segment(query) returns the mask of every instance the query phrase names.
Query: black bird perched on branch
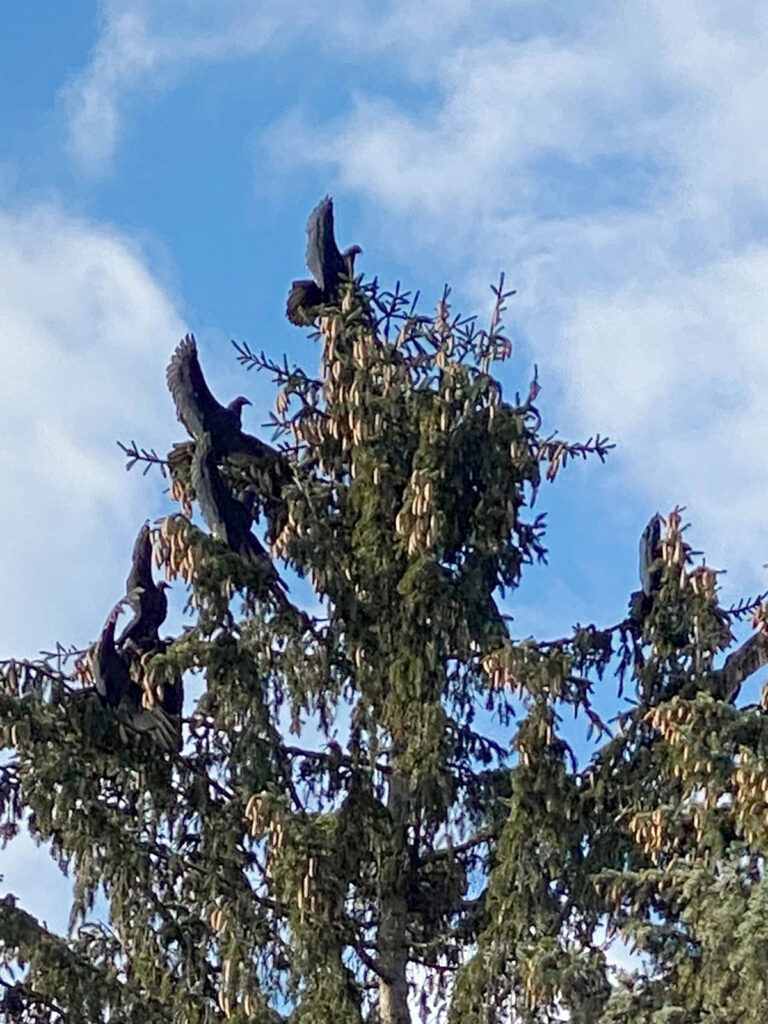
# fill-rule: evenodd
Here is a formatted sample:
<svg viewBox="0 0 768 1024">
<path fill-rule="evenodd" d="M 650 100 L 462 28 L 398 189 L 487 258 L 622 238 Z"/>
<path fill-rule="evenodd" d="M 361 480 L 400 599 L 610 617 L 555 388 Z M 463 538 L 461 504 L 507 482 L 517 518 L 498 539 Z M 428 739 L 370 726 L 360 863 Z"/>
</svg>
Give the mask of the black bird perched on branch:
<svg viewBox="0 0 768 1024">
<path fill-rule="evenodd" d="M 298 326 L 310 325 L 315 318 L 312 311 L 322 304 L 332 304 L 337 301 L 339 284 L 342 276 L 352 277 L 354 273 L 354 263 L 356 255 L 363 251 L 358 245 L 353 245 L 342 253 L 336 244 L 334 232 L 333 201 L 327 195 L 311 213 L 307 225 L 308 241 L 306 255 L 306 262 L 314 280 L 293 281 L 288 298 L 286 312 L 289 320 Z"/>
<path fill-rule="evenodd" d="M 167 615 L 168 604 L 165 591 L 170 585 L 163 581 L 156 584 L 153 579 L 151 561 L 152 549 L 149 525 L 145 523 L 140 530 L 133 549 L 132 567 L 126 580 L 126 599 L 134 613 L 133 617 L 123 630 L 118 640 L 118 647 L 129 641 L 142 652 L 157 647 L 159 642 L 158 632 Z"/>
<path fill-rule="evenodd" d="M 165 582 L 154 583 L 152 572 L 152 546 L 149 525 L 145 523 L 140 530 L 134 546 L 131 569 L 126 580 L 126 594 L 125 603 L 129 604 L 135 614 L 123 630 L 117 642 L 118 653 L 127 661 L 132 680 L 141 693 L 143 675 L 146 670 L 147 660 L 155 654 L 165 652 L 169 646 L 168 642 L 160 639 L 159 630 L 167 615 L 168 603 L 165 592 L 170 586 Z M 183 683 L 181 674 L 177 673 L 174 678 L 165 682 L 162 689 L 161 709 L 168 715 L 180 715 L 183 704 Z"/>
<path fill-rule="evenodd" d="M 120 711 L 125 724 L 138 733 L 152 733 L 152 738 L 164 751 L 175 751 L 180 748 L 181 736 L 178 717 L 174 720 L 168 716 L 180 714 L 182 694 L 180 679 L 178 688 L 169 688 L 168 696 L 161 707 L 143 708 L 141 687 L 132 679 L 129 660 L 115 645 L 115 625 L 125 602 L 121 600 L 110 613 L 93 651 L 92 666 L 96 691 L 109 708 Z"/>
<path fill-rule="evenodd" d="M 204 433 L 197 439 L 191 466 L 191 480 L 204 519 L 214 537 L 222 541 L 248 564 L 266 572 L 268 581 L 276 586 L 284 587 L 266 551 L 251 531 L 252 516 L 243 502 L 230 493 L 218 469 L 213 442 L 208 433 Z"/>
<path fill-rule="evenodd" d="M 657 512 L 649 521 L 641 537 L 639 548 L 639 569 L 641 589 L 631 594 L 629 606 L 629 617 L 634 626 L 641 629 L 645 619 L 652 610 L 654 596 L 661 583 L 662 569 L 658 562 L 660 550 L 661 531 L 664 521 Z"/>
<path fill-rule="evenodd" d="M 115 629 L 117 620 L 124 604 L 122 600 L 111 610 L 93 651 L 92 667 L 96 691 L 110 708 L 116 708 L 126 696 L 130 698 L 130 692 L 135 686 L 130 676 L 129 663 L 117 649 L 115 643 Z"/>
<path fill-rule="evenodd" d="M 275 454 L 271 448 L 253 436 L 241 431 L 242 406 L 252 404 L 243 396 L 238 396 L 225 408 L 215 399 L 207 385 L 199 361 L 194 336 L 188 334 L 178 346 L 169 363 L 166 373 L 167 382 L 175 403 L 178 418 L 193 438 L 198 439 L 204 432 L 210 434 L 216 454 L 222 456 L 238 453 L 259 457 L 274 458 Z"/>
<path fill-rule="evenodd" d="M 661 516 L 657 512 L 650 520 L 641 537 L 639 549 L 639 567 L 640 579 L 643 593 L 650 598 L 660 585 L 662 571 L 660 566 L 653 564 L 660 558 L 661 552 L 660 544 L 661 538 L 661 530 L 664 522 Z"/>
</svg>

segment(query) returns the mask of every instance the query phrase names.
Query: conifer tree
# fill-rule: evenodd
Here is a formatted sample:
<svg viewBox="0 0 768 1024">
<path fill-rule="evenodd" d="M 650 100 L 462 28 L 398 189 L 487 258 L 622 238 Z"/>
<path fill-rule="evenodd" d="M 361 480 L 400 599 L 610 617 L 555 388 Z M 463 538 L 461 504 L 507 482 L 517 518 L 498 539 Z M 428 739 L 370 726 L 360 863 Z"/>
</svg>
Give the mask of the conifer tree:
<svg viewBox="0 0 768 1024">
<path fill-rule="evenodd" d="M 561 640 L 517 639 L 500 599 L 514 599 L 525 566 L 545 557 L 543 516 L 531 509 L 543 477 L 552 482 L 570 459 L 608 452 L 604 438 L 574 444 L 541 435 L 536 375 L 523 398 L 506 396 L 492 370 L 512 352 L 501 321 L 509 293 L 500 280 L 488 329 L 451 314 L 447 289 L 432 316 L 422 316 L 410 294 L 344 278 L 336 301 L 317 310 L 313 336 L 321 351 L 317 376 L 238 345 L 241 363 L 271 372 L 278 388 L 275 457 L 201 449 L 200 439 L 175 445 L 166 461 L 132 446 L 130 458 L 161 463 L 179 507 L 152 527 L 156 563 L 187 596 L 192 625 L 138 662 L 145 709 L 157 705 L 182 674 L 200 679 L 202 695 L 185 706 L 179 750 L 82 685 L 93 682 L 94 650 L 1 662 L 0 723 L 8 755 L 0 768 L 3 837 L 28 830 L 76 880 L 68 936 L 54 935 L 8 895 L 0 904 L 2 1006 L 9 1020 L 205 1023 L 225 1019 L 262 1024 L 409 1024 L 413 1021 L 685 1024 L 764 1020 L 767 942 L 764 858 L 768 837 L 768 732 L 762 707 L 737 707 L 739 686 L 768 659 L 768 612 L 760 600 L 722 609 L 713 570 L 694 562 L 676 509 L 651 550 L 650 594 L 639 590 L 613 627 L 580 626 Z M 274 559 L 310 581 L 317 603 L 301 609 L 242 545 L 208 533 L 196 512 L 203 469 L 252 520 Z M 604 723 L 592 707 L 595 689 L 617 687 L 633 699 L 615 723 Z M 595 756 L 579 764 L 563 734 L 565 713 L 592 731 Z M 606 942 L 618 933 L 641 954 L 636 970 L 619 972 L 608 962 Z M 731 622 L 752 614 L 755 635 L 716 669 L 716 656 L 733 644 Z M 93 920 L 94 899 L 104 890 L 110 920 Z"/>
</svg>

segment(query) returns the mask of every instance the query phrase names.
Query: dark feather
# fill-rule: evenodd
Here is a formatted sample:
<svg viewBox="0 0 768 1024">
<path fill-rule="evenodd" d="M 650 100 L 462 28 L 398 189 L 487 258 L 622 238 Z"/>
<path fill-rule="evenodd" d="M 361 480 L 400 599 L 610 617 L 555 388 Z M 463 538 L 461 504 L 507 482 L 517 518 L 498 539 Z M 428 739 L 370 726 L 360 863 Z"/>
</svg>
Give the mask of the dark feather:
<svg viewBox="0 0 768 1024">
<path fill-rule="evenodd" d="M 161 702 L 161 708 L 166 714 L 180 716 L 183 708 L 183 682 L 180 673 L 176 680 L 171 684 L 164 685 L 164 689 L 163 698 Z"/>
<path fill-rule="evenodd" d="M 158 645 L 158 632 L 167 615 L 167 598 L 164 592 L 167 586 L 165 583 L 155 584 L 152 576 L 151 557 L 152 550 L 149 526 L 145 524 L 139 532 L 134 547 L 132 566 L 126 581 L 127 592 L 126 599 L 133 611 L 133 617 L 123 630 L 118 641 L 118 647 L 130 641 L 141 651 L 145 651 Z"/>
<path fill-rule="evenodd" d="M 129 695 L 134 686 L 130 674 L 128 662 L 116 648 L 114 635 L 117 619 L 123 607 L 122 600 L 111 612 L 104 626 L 93 653 L 92 666 L 96 690 L 109 707 L 117 707 L 124 698 Z"/>
<path fill-rule="evenodd" d="M 219 420 L 226 420 L 226 411 L 216 400 L 210 391 L 204 378 L 197 354 L 196 343 L 193 335 L 187 335 L 178 346 L 171 359 L 166 372 L 167 382 L 175 403 L 178 417 L 191 435 L 196 437 Z"/>
<path fill-rule="evenodd" d="M 130 669 L 138 664 L 139 655 L 129 644 L 124 651 L 119 651 L 114 642 L 115 624 L 125 602 L 121 601 L 111 612 L 93 651 L 92 664 L 96 691 L 109 708 L 114 709 L 127 726 L 136 732 L 150 733 L 153 740 L 162 750 L 177 751 L 181 748 L 181 722 L 179 717 L 183 701 L 183 690 L 180 676 L 177 684 L 166 687 L 161 707 L 142 708 L 142 690 L 140 681 L 136 683 Z"/>
<path fill-rule="evenodd" d="M 151 734 L 151 739 L 163 750 L 169 752 L 179 752 L 181 748 L 181 723 L 178 716 L 172 716 L 161 707 L 143 708 L 132 712 L 126 720 L 126 724 L 136 732 Z"/>
<path fill-rule="evenodd" d="M 241 429 L 242 405 L 251 404 L 245 396 L 238 396 L 225 408 L 214 398 L 205 381 L 199 361 L 194 337 L 188 334 L 174 352 L 167 369 L 167 382 L 175 403 L 178 417 L 193 438 L 197 438 L 204 432 L 210 434 L 217 456 L 222 457 L 233 454 L 239 454 L 258 459 L 273 459 L 277 457 L 273 448 Z"/>
<path fill-rule="evenodd" d="M 653 564 L 660 558 L 660 544 L 663 519 L 657 512 L 648 523 L 641 537 L 639 549 L 639 571 L 642 590 L 646 596 L 650 596 L 658 589 L 661 579 L 661 567 Z"/>
<path fill-rule="evenodd" d="M 335 241 L 334 228 L 333 203 L 331 198 L 326 196 L 311 213 L 307 225 L 308 241 L 306 255 L 307 266 L 326 300 L 337 290 L 340 276 L 346 273 L 346 265 Z"/>
<path fill-rule="evenodd" d="M 137 587 L 145 587 L 152 582 L 151 558 L 152 554 L 151 538 L 149 525 L 145 523 L 141 528 L 136 538 L 133 549 L 131 569 L 126 580 L 126 594 Z"/>
<path fill-rule="evenodd" d="M 244 434 L 241 429 L 242 406 L 251 402 L 243 396 L 237 397 L 225 408 L 213 396 L 205 381 L 199 361 L 194 336 L 187 335 L 174 352 L 166 372 L 167 382 L 175 403 L 178 417 L 193 438 L 199 437 L 205 431 L 212 436 L 218 454 L 225 454 L 234 450 L 257 453 L 267 446 L 250 435 Z"/>
<path fill-rule="evenodd" d="M 314 281 L 302 280 L 293 282 L 288 298 L 286 308 L 286 315 L 290 322 L 298 326 L 308 326 L 312 324 L 315 318 L 311 311 L 322 305 L 323 301 L 323 293 Z"/>
</svg>

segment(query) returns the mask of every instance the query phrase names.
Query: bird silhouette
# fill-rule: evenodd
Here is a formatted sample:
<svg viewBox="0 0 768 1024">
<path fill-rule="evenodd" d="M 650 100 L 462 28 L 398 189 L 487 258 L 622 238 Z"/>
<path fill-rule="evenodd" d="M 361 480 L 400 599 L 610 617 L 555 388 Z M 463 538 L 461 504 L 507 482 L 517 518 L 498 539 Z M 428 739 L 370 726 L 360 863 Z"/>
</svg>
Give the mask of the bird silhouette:
<svg viewBox="0 0 768 1024">
<path fill-rule="evenodd" d="M 316 315 L 313 311 L 324 304 L 334 304 L 338 299 L 338 289 L 342 276 L 350 277 L 354 275 L 355 256 L 363 251 L 358 245 L 353 245 L 342 253 L 338 248 L 335 238 L 334 229 L 333 200 L 326 195 L 308 217 L 306 262 L 314 280 L 293 281 L 287 302 L 286 313 L 290 321 L 298 326 L 305 326 L 313 322 Z"/>
</svg>

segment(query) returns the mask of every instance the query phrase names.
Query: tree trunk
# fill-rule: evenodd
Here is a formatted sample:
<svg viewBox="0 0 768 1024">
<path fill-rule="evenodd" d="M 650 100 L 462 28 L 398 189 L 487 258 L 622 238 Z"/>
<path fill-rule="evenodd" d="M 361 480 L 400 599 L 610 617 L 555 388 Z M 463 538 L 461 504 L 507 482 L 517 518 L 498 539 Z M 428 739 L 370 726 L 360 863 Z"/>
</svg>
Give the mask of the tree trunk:
<svg viewBox="0 0 768 1024">
<path fill-rule="evenodd" d="M 410 1024 L 410 1015 L 407 1002 L 408 990 L 406 975 L 408 952 L 406 937 L 407 909 L 406 889 L 408 882 L 409 860 L 407 844 L 407 780 L 397 771 L 397 756 L 395 752 L 387 803 L 392 822 L 391 845 L 382 868 L 380 883 L 380 922 L 378 936 L 378 960 L 384 976 L 379 983 L 379 1012 L 381 1024 Z"/>
</svg>

